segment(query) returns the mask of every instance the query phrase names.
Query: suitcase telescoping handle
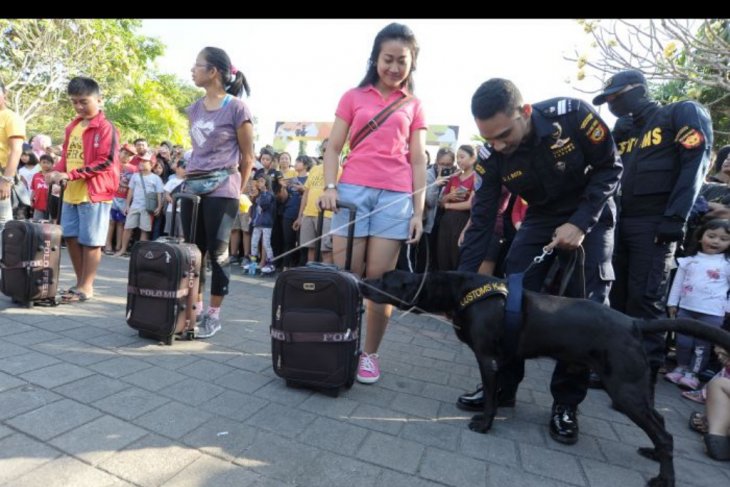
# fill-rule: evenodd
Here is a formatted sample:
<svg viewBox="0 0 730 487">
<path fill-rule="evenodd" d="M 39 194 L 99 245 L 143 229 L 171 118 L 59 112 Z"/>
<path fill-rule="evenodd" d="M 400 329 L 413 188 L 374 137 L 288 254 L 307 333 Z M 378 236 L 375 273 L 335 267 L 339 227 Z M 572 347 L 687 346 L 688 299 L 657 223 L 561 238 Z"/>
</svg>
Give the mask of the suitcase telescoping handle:
<svg viewBox="0 0 730 487">
<path fill-rule="evenodd" d="M 343 208 L 349 210 L 349 216 L 346 253 L 345 270 L 351 271 L 354 238 L 355 222 L 357 210 L 354 204 L 337 200 L 336 203 L 337 208 Z M 317 229 L 317 235 L 322 236 L 323 232 L 324 212 L 320 209 L 318 214 Z M 318 241 L 315 245 L 316 252 L 314 257 L 317 262 L 321 261 L 321 242 Z"/>
<path fill-rule="evenodd" d="M 192 194 L 179 192 L 172 195 L 172 213 L 171 217 L 172 221 L 171 226 L 171 232 L 173 237 L 178 237 L 185 241 L 184 235 L 178 235 L 177 232 L 178 227 L 176 223 L 178 200 L 189 200 L 192 205 L 189 232 L 190 243 L 194 243 L 196 234 L 197 226 L 198 213 L 200 202 L 200 196 Z"/>
</svg>

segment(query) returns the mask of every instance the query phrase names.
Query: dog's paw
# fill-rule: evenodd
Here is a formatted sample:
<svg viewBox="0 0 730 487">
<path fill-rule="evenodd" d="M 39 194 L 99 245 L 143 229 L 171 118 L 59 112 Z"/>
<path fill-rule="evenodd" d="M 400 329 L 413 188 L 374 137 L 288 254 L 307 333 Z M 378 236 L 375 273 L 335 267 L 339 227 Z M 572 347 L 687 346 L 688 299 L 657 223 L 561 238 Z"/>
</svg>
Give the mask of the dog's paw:
<svg viewBox="0 0 730 487">
<path fill-rule="evenodd" d="M 475 414 L 469 424 L 469 429 L 472 431 L 484 434 L 488 432 L 492 425 L 493 417 L 488 420 L 486 419 L 484 414 Z"/>
</svg>

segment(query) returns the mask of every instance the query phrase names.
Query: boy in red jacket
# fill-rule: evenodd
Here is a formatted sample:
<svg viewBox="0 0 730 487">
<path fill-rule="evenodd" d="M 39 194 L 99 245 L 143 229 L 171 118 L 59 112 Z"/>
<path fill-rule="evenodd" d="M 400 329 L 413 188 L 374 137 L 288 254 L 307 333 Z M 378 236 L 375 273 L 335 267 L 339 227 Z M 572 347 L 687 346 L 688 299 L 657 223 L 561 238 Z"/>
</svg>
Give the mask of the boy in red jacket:
<svg viewBox="0 0 730 487">
<path fill-rule="evenodd" d="M 100 109 L 101 97 L 99 85 L 92 78 L 76 77 L 69 82 L 67 93 L 78 116 L 66 127 L 61 159 L 56 163 L 49 179 L 56 184 L 67 180 L 61 216 L 61 224 L 77 280 L 76 285 L 62 294 L 62 303 L 84 302 L 93 296 L 93 285 L 108 230 L 111 203 L 119 182 L 118 145 L 119 136 L 115 128 Z"/>
</svg>

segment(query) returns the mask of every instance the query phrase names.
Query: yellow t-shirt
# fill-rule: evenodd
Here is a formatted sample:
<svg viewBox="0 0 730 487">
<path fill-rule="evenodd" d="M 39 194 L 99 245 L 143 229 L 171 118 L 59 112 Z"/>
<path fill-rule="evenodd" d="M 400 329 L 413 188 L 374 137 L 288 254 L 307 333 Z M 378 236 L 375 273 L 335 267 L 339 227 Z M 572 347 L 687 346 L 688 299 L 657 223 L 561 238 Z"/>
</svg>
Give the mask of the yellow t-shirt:
<svg viewBox="0 0 730 487">
<path fill-rule="evenodd" d="M 9 154 L 9 139 L 16 137 L 24 140 L 26 136 L 26 129 L 24 120 L 12 110 L 5 108 L 0 111 L 0 168 L 4 169 L 7 163 Z"/>
<path fill-rule="evenodd" d="M 290 169 L 286 171 L 283 175 L 285 179 L 289 179 L 297 177 L 297 173 L 295 169 L 291 168 Z"/>
<path fill-rule="evenodd" d="M 317 217 L 319 212 L 317 201 L 324 191 L 325 182 L 324 175 L 324 166 L 322 164 L 311 167 L 313 168 L 308 173 L 308 178 L 304 185 L 305 189 L 308 189 L 307 203 L 304 210 L 303 215 L 308 216 Z M 339 166 L 338 170 L 337 179 L 339 180 L 343 169 Z M 332 212 L 327 210 L 324 215 L 327 218 L 331 218 Z"/>
<path fill-rule="evenodd" d="M 70 134 L 66 157 L 66 173 L 76 169 L 80 169 L 84 164 L 84 156 L 82 136 L 85 129 L 80 122 L 74 128 Z M 64 194 L 64 202 L 71 204 L 78 204 L 90 201 L 87 188 L 87 184 L 85 179 L 76 179 L 78 180 L 68 181 Z"/>
</svg>

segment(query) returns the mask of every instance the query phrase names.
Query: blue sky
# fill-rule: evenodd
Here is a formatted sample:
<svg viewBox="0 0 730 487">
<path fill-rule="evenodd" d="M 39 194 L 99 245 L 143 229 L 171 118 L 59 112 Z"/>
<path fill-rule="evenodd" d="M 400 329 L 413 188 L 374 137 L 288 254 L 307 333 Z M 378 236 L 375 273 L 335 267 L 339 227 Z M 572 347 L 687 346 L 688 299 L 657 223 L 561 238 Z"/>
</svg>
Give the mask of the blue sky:
<svg viewBox="0 0 730 487">
<path fill-rule="evenodd" d="M 589 40 L 575 20 L 447 20 L 379 19 L 375 20 L 261 19 L 256 20 L 157 19 L 144 21 L 142 33 L 160 39 L 167 47 L 166 54 L 158 60 L 158 68 L 190 81 L 190 69 L 199 50 L 208 45 L 225 49 L 238 69 L 245 72 L 253 92 L 248 101 L 259 122 L 256 128 L 260 145 L 271 142 L 275 121 L 332 121 L 339 96 L 362 79 L 375 34 L 392 20 L 404 23 L 414 31 L 420 45 L 415 94 L 423 100 L 428 124 L 460 125 L 459 141 L 466 142 L 477 131 L 470 113 L 470 98 L 479 84 L 492 77 L 508 78 L 515 82 L 529 103 L 557 96 L 573 96 L 587 100 L 593 97 L 573 90 L 577 68 L 562 57 L 585 48 Z M 583 89 L 599 91 L 599 80 L 588 80 L 577 84 Z M 611 124 L 612 117 L 605 110 L 603 114 Z"/>
</svg>

